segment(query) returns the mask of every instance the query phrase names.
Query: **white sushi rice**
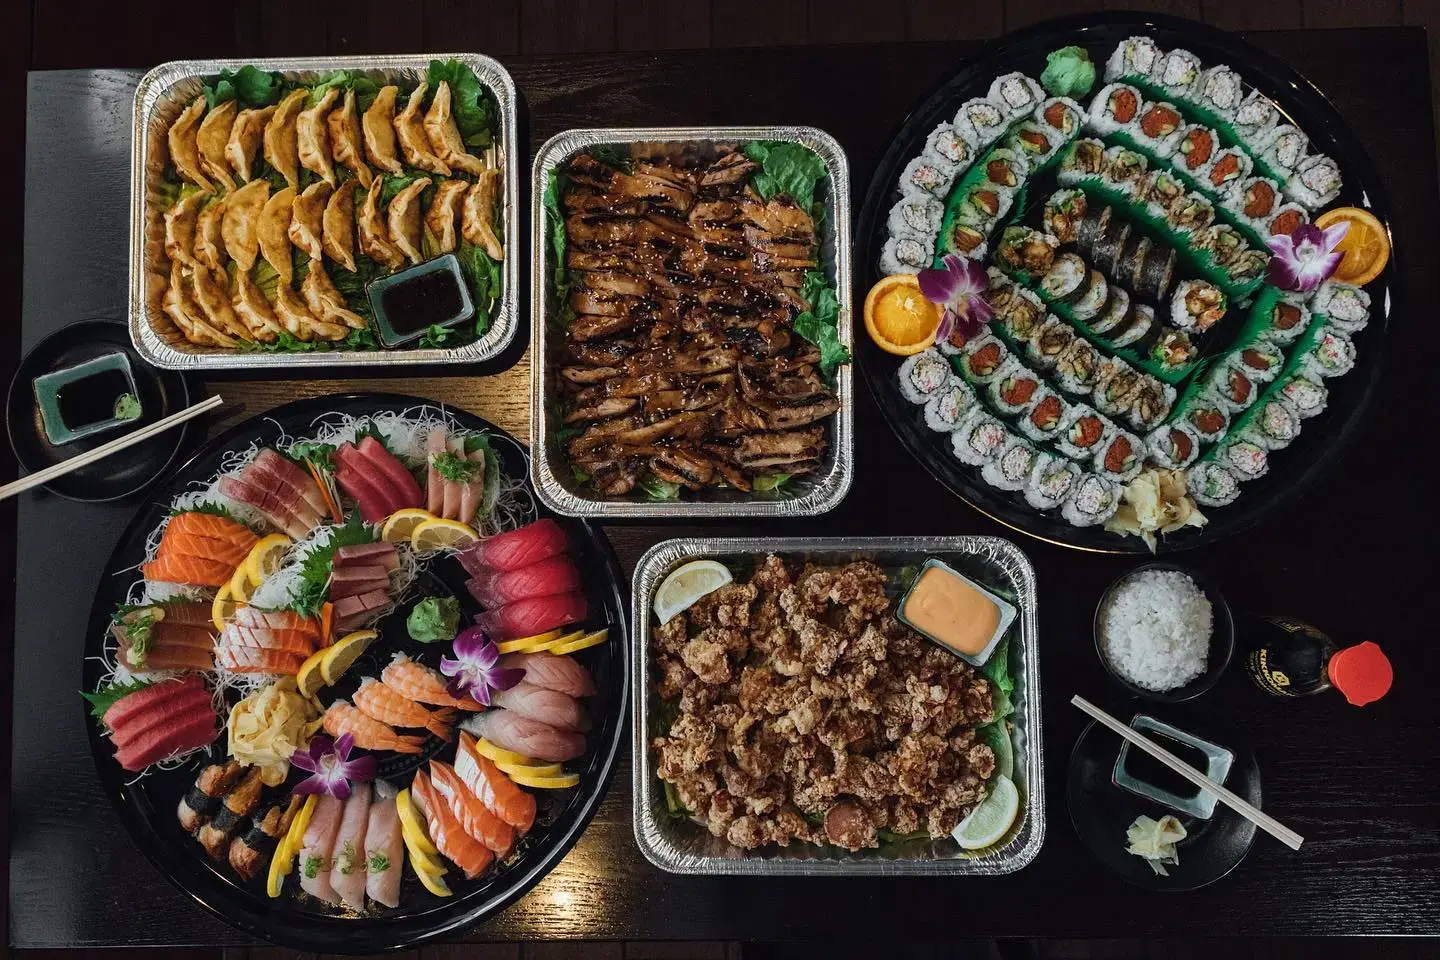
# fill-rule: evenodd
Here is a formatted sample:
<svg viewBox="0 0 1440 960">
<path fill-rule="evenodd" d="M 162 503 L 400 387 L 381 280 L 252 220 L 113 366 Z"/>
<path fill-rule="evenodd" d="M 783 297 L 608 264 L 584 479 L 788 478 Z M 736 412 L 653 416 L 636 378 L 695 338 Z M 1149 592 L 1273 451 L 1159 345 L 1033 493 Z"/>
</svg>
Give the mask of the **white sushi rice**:
<svg viewBox="0 0 1440 960">
<path fill-rule="evenodd" d="M 1213 626 L 1213 613 L 1210 601 L 1187 574 L 1170 570 L 1144 570 L 1123 581 L 1113 592 L 1102 614 L 1102 648 L 1110 665 L 1124 678 L 1146 689 L 1160 692 L 1173 691 L 1200 676 L 1206 669 Z"/>
</svg>

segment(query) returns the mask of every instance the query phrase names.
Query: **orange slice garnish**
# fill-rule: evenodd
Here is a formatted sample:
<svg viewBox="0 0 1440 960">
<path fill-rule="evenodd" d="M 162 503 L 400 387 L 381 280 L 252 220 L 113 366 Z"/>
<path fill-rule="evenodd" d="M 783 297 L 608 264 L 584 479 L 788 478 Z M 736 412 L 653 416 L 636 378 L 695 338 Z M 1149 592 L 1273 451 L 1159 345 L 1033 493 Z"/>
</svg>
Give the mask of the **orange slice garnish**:
<svg viewBox="0 0 1440 960">
<path fill-rule="evenodd" d="M 1351 207 L 1341 207 L 1324 212 L 1314 221 L 1317 226 L 1324 229 L 1340 222 L 1349 223 L 1349 229 L 1336 248 L 1344 256 L 1332 278 L 1345 283 L 1361 286 L 1373 280 L 1384 270 L 1390 258 L 1391 246 L 1387 232 L 1379 220 L 1367 210 Z"/>
<path fill-rule="evenodd" d="M 874 341 L 885 351 L 900 356 L 909 356 L 923 351 L 934 343 L 941 316 L 940 306 L 925 299 L 921 292 L 917 277 L 908 273 L 884 277 L 871 288 L 864 303 L 864 318 L 866 329 Z"/>
</svg>

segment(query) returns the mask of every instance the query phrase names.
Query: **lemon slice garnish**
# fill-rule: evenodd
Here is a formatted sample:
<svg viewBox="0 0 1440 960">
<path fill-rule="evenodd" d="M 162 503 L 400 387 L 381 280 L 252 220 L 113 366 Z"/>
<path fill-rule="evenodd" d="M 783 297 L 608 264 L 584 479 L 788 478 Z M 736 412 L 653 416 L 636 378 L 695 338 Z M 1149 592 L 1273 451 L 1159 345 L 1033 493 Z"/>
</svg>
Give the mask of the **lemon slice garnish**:
<svg viewBox="0 0 1440 960">
<path fill-rule="evenodd" d="M 409 542 L 415 529 L 423 523 L 438 518 L 427 510 L 419 508 L 404 508 L 390 515 L 383 526 L 381 532 L 382 540 L 393 543 Z"/>
<path fill-rule="evenodd" d="M 348 634 L 326 649 L 320 667 L 320 672 L 326 684 L 334 684 L 378 636 L 376 630 L 360 630 Z"/>
<path fill-rule="evenodd" d="M 438 518 L 424 521 L 414 528 L 411 537 L 411 543 L 416 552 L 422 553 L 438 549 L 459 549 L 480 539 L 478 533 L 471 527 L 458 521 Z"/>
</svg>

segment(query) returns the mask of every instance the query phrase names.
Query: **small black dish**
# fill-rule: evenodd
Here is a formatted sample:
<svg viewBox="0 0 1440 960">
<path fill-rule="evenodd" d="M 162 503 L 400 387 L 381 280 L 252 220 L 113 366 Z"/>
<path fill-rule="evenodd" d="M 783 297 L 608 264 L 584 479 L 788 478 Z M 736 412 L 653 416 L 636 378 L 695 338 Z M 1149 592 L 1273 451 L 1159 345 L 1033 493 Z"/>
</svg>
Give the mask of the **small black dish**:
<svg viewBox="0 0 1440 960">
<path fill-rule="evenodd" d="M 1123 740 L 1092 720 L 1083 730 L 1072 751 L 1067 776 L 1067 803 L 1073 825 L 1084 844 L 1100 862 L 1130 883 L 1152 890 L 1189 891 L 1211 884 L 1233 871 L 1250 851 L 1257 831 L 1256 825 L 1221 803 L 1209 819 L 1198 819 L 1122 789 L 1112 782 L 1112 773 Z M 1225 744 L 1234 754 L 1234 762 L 1224 786 L 1254 806 L 1261 807 L 1261 775 L 1252 750 L 1236 741 L 1234 730 L 1217 728 L 1213 720 L 1196 712 L 1166 714 L 1164 721 L 1211 741 Z M 1127 852 L 1127 828 L 1140 814 L 1152 817 L 1175 816 L 1185 828 L 1188 836 L 1177 844 L 1178 865 L 1166 865 L 1168 876 L 1157 875 L 1146 860 Z"/>
<path fill-rule="evenodd" d="M 6 418 L 9 441 L 19 464 L 30 473 L 67 460 L 189 406 L 200 391 L 186 375 L 149 366 L 134 350 L 125 324 L 107 320 L 87 320 L 68 325 L 44 338 L 22 359 L 11 382 L 7 397 Z M 143 415 L 126 426 L 60 445 L 49 443 L 31 383 L 37 376 L 120 351 L 128 357 Z M 44 489 L 64 498 L 81 502 L 109 502 L 137 494 L 167 472 L 199 428 L 194 419 L 88 466 L 81 467 L 45 485 Z"/>
<path fill-rule="evenodd" d="M 1163 562 L 1153 562 L 1133 568 L 1112 582 L 1101 597 L 1093 619 L 1093 635 L 1096 653 L 1107 672 L 1115 681 L 1135 696 L 1159 703 L 1178 703 L 1196 698 L 1212 688 L 1229 665 L 1234 653 L 1234 621 L 1229 605 L 1213 581 L 1199 572 Z M 1102 615 L 1114 591 L 1125 581 L 1139 573 L 1152 570 L 1173 571 L 1188 575 L 1207 597 L 1212 607 L 1213 623 L 1206 669 L 1200 676 L 1178 688 L 1163 692 L 1146 689 L 1125 678 L 1111 663 L 1102 643 Z"/>
</svg>

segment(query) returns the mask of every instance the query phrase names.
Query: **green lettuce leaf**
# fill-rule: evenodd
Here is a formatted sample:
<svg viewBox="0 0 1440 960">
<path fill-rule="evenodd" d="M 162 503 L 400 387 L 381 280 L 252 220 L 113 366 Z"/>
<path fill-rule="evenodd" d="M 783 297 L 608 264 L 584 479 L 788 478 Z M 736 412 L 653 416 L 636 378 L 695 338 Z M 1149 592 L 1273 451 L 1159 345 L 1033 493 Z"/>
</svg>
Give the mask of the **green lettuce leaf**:
<svg viewBox="0 0 1440 960">
<path fill-rule="evenodd" d="M 349 70 L 336 70 L 326 75 L 311 87 L 309 102 L 311 106 L 317 105 L 330 89 L 337 89 L 342 96 L 348 90 L 354 90 L 356 95 L 357 109 L 362 112 L 372 104 L 381 87 L 380 83 L 359 71 Z"/>
<path fill-rule="evenodd" d="M 493 321 L 493 315 L 501 294 L 503 281 L 500 263 L 490 258 L 483 249 L 466 241 L 462 241 L 456 253 L 463 273 L 470 288 L 471 296 L 475 309 L 474 335 L 482 336 L 488 331 Z"/>
<path fill-rule="evenodd" d="M 279 101 L 286 89 L 287 84 L 281 74 L 267 72 L 247 64 L 237 71 L 221 70 L 212 83 L 205 84 L 202 90 L 207 102 L 208 109 L 230 100 L 237 100 L 242 108 L 255 108 L 267 106 Z"/>
<path fill-rule="evenodd" d="M 808 270 L 802 283 L 801 296 L 810 305 L 810 309 L 797 315 L 793 325 L 796 333 L 820 348 L 822 373 L 827 379 L 832 378 L 837 367 L 850 361 L 850 350 L 840 341 L 838 330 L 840 308 L 837 296 L 822 272 Z"/>
<path fill-rule="evenodd" d="M 150 681 L 137 680 L 130 683 L 122 684 L 111 683 L 94 693 L 81 692 L 81 696 L 92 705 L 92 716 L 98 720 L 102 720 L 106 712 L 118 701 L 131 694 L 144 689 L 152 685 Z"/>
<path fill-rule="evenodd" d="M 804 209 L 812 208 L 815 201 L 815 188 L 828 172 L 824 163 L 813 151 L 796 143 L 780 141 L 753 141 L 742 148 L 745 155 L 761 165 L 761 171 L 753 176 L 751 183 L 763 199 L 768 201 L 777 194 L 788 195 Z"/>
<path fill-rule="evenodd" d="M 441 81 L 447 82 L 450 88 L 453 118 L 466 146 L 485 149 L 496 141 L 493 126 L 497 111 L 492 97 L 470 67 L 455 59 L 445 61 L 430 60 L 427 76 L 430 97 Z"/>
<path fill-rule="evenodd" d="M 777 492 L 783 489 L 793 477 L 789 474 L 778 473 L 774 474 L 759 476 L 754 479 L 752 486 L 756 492 Z"/>
<path fill-rule="evenodd" d="M 639 483 L 649 500 L 660 502 L 673 501 L 679 499 L 681 488 L 680 484 L 662 480 L 652 475 L 648 475 Z"/>
</svg>

